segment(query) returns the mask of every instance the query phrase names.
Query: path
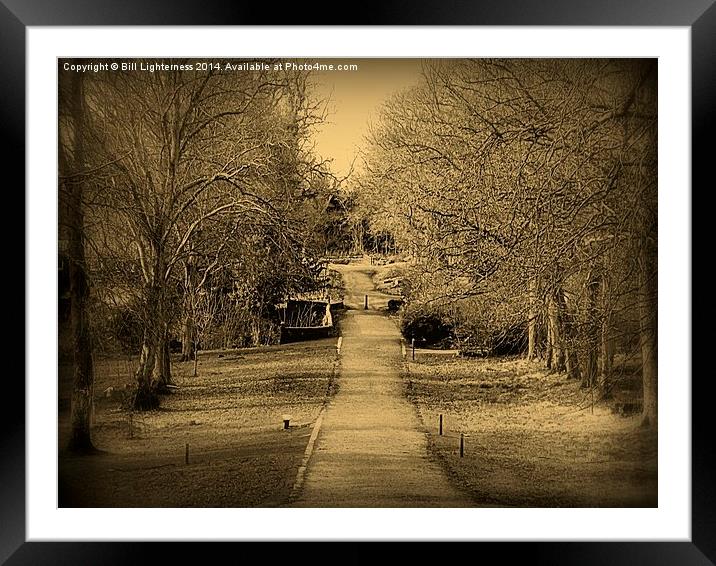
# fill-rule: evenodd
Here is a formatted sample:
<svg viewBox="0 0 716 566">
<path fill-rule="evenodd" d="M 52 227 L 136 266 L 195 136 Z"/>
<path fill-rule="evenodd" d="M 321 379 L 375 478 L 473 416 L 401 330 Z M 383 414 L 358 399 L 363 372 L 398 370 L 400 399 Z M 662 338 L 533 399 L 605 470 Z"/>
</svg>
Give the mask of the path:
<svg viewBox="0 0 716 566">
<path fill-rule="evenodd" d="M 383 314 L 389 296 L 375 291 L 370 276 L 371 267 L 366 265 L 335 266 L 343 273 L 346 290 L 345 302 L 349 308 L 342 320 L 341 368 L 337 393 L 325 411 L 317 440 L 309 462 L 300 496 L 293 504 L 303 507 L 459 507 L 472 505 L 469 499 L 452 487 L 439 465 L 428 457 L 426 434 L 421 431 L 415 408 L 404 396 L 404 384 L 400 377 L 401 359 L 400 336 L 397 327 Z M 369 310 L 363 310 L 364 294 L 369 294 Z"/>
</svg>

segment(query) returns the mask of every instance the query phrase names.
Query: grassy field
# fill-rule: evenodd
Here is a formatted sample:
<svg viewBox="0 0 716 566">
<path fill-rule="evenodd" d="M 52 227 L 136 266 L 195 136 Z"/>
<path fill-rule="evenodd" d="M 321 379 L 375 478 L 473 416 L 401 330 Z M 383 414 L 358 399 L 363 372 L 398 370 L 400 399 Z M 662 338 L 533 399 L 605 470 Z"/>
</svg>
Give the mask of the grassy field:
<svg viewBox="0 0 716 566">
<path fill-rule="evenodd" d="M 614 414 L 604 402 L 592 406 L 590 392 L 562 375 L 549 374 L 539 366 L 520 359 L 477 359 L 422 355 L 413 362 L 407 361 L 408 391 L 428 432 L 430 448 L 454 480 L 472 494 L 476 503 L 510 506 L 545 507 L 652 507 L 657 505 L 657 436 L 641 428 L 639 416 L 623 417 Z M 444 418 L 444 435 L 438 435 L 439 414 Z M 465 455 L 459 456 L 460 433 L 464 436 Z"/>
<path fill-rule="evenodd" d="M 199 377 L 191 377 L 193 362 L 174 362 L 171 368 L 179 390 L 164 397 L 159 410 L 131 415 L 120 407 L 123 387 L 132 382 L 130 360 L 97 358 L 96 364 L 94 443 L 103 453 L 96 456 L 72 456 L 63 451 L 69 432 L 69 400 L 71 377 L 66 366 L 60 366 L 59 401 L 59 505 L 71 507 L 230 507 L 279 506 L 287 503 L 313 424 L 325 400 L 335 391 L 336 338 L 271 347 L 208 353 L 199 356 Z M 284 414 L 291 415 L 291 429 L 282 430 Z M 185 464 L 185 448 L 189 444 L 189 463 Z"/>
</svg>

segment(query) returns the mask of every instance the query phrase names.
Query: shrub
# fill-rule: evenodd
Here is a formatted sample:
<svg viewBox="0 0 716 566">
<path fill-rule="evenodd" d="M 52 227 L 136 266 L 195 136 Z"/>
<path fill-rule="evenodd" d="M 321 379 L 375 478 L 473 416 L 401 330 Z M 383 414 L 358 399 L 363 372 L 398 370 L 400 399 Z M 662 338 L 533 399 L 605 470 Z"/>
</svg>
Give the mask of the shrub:
<svg viewBox="0 0 716 566">
<path fill-rule="evenodd" d="M 527 331 L 526 324 L 486 325 L 482 323 L 475 323 L 469 324 L 464 322 L 455 329 L 456 341 L 461 353 L 468 356 L 502 356 L 519 354 L 525 351 L 527 346 Z"/>
<path fill-rule="evenodd" d="M 125 354 L 138 352 L 141 348 L 142 340 L 142 321 L 134 309 L 128 306 L 108 305 L 100 301 L 95 301 L 90 304 L 90 317 L 92 328 L 92 334 L 93 346 L 96 351 L 111 354 L 121 353 Z M 69 328 L 63 333 L 69 335 Z"/>
<path fill-rule="evenodd" d="M 424 307 L 418 306 L 413 306 L 406 309 L 401 322 L 401 331 L 404 337 L 409 340 L 414 339 L 422 345 L 429 346 L 450 346 L 454 337 L 452 325 L 445 315 L 438 310 L 428 310 Z"/>
<path fill-rule="evenodd" d="M 134 310 L 126 308 L 118 308 L 110 319 L 109 328 L 111 335 L 116 341 L 121 349 L 125 353 L 133 353 L 141 350 L 142 340 L 142 324 L 140 318 Z"/>
</svg>

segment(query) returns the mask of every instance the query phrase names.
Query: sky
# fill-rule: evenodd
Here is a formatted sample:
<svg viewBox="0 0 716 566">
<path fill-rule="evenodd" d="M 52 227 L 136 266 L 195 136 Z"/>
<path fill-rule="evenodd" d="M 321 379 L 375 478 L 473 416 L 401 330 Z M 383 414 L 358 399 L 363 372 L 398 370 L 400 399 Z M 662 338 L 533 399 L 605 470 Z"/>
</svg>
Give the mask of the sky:
<svg viewBox="0 0 716 566">
<path fill-rule="evenodd" d="M 327 122 L 317 132 L 315 139 L 317 152 L 325 159 L 333 159 L 332 170 L 337 176 L 344 176 L 349 172 L 352 161 L 357 153 L 357 149 L 362 143 L 363 136 L 367 134 L 369 121 L 376 120 L 380 106 L 392 93 L 414 85 L 419 81 L 421 70 L 421 59 L 379 59 L 320 59 L 320 63 L 346 64 L 353 63 L 358 65 L 358 71 L 324 71 L 315 73 L 316 94 L 322 98 L 329 98 Z"/>
</svg>

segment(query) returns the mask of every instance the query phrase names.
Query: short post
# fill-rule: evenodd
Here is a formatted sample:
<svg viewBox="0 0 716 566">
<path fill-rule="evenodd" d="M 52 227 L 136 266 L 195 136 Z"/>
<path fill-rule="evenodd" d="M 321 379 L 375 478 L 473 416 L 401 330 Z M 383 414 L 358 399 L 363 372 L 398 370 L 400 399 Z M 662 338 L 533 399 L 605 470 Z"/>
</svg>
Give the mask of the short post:
<svg viewBox="0 0 716 566">
<path fill-rule="evenodd" d="M 443 436 L 443 414 L 440 414 L 439 417 L 439 435 Z"/>
<path fill-rule="evenodd" d="M 461 458 L 464 457 L 464 435 L 462 432 L 460 435 L 460 456 Z"/>
<path fill-rule="evenodd" d="M 415 361 L 415 340 L 414 336 L 411 340 L 412 356 L 412 361 Z"/>
<path fill-rule="evenodd" d="M 185 445 L 185 464 L 189 464 L 189 445 L 187 442 Z"/>
<path fill-rule="evenodd" d="M 368 296 L 366 293 L 364 301 L 364 310 L 367 310 L 368 308 Z"/>
<path fill-rule="evenodd" d="M 291 416 L 287 414 L 282 415 L 283 423 L 283 429 L 285 430 L 289 430 L 290 426 L 290 422 Z"/>
</svg>

